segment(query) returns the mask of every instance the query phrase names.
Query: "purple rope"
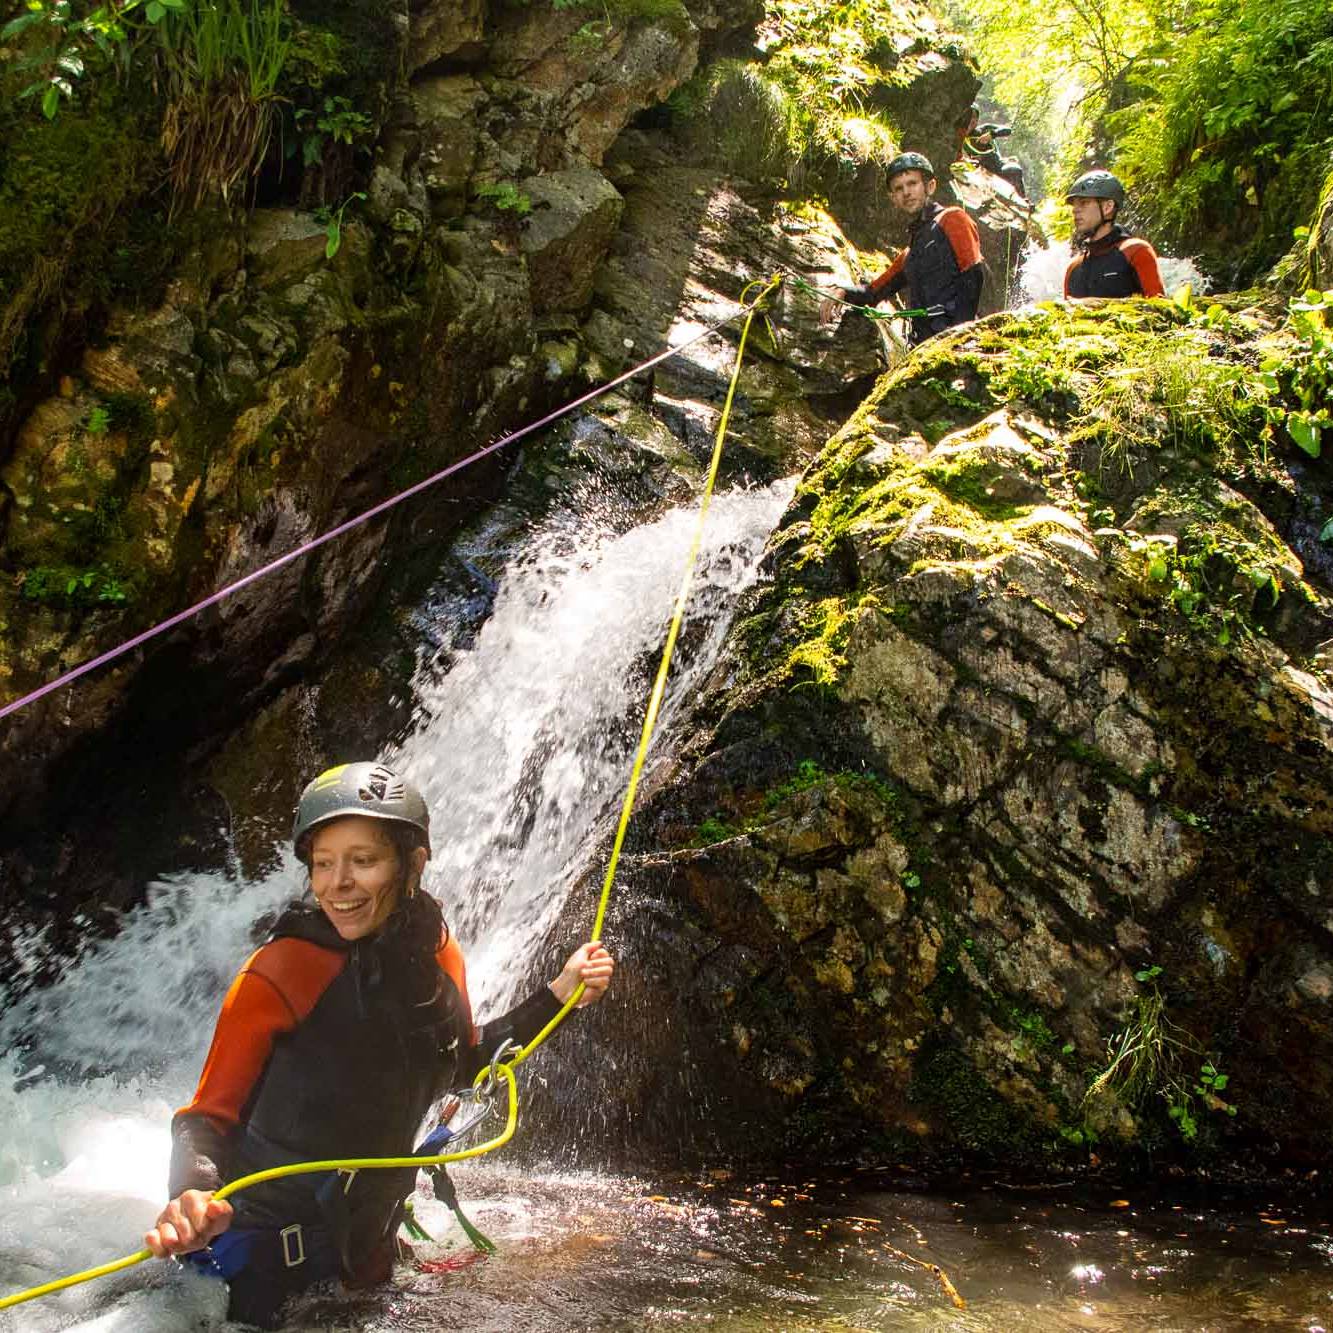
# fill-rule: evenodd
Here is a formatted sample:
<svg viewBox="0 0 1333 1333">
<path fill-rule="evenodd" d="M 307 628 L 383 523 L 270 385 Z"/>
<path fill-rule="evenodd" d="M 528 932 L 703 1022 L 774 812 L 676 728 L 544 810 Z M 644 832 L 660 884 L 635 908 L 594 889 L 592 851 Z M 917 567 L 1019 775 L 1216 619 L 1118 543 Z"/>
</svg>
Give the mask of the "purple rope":
<svg viewBox="0 0 1333 1333">
<path fill-rule="evenodd" d="M 676 347 L 669 348 L 535 422 L 492 443 L 303 544 L 187 608 L 1 708 L 0 720 L 22 709 L 64 685 L 120 657 L 255 582 L 500 449 L 539 430 L 592 401 L 640 373 L 706 339 L 750 309 L 749 305 Z"/>
</svg>

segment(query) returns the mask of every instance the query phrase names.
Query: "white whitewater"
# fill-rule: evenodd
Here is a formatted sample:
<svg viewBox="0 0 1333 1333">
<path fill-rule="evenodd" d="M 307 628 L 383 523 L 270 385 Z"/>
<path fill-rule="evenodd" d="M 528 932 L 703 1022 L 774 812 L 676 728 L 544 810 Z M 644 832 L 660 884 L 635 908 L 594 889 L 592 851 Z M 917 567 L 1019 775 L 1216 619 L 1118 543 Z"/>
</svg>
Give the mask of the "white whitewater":
<svg viewBox="0 0 1333 1333">
<path fill-rule="evenodd" d="M 519 986 L 592 840 L 617 809 L 696 516 L 688 506 L 620 535 L 605 527 L 574 528 L 567 515 L 538 531 L 502 577 L 491 617 L 443 681 L 422 686 L 420 727 L 398 754 L 386 754 L 422 785 L 431 807 L 436 849 L 429 881 L 467 952 L 474 1003 L 483 1018 Z M 225 984 L 252 947 L 256 922 L 302 887 L 299 868 L 289 856 L 280 870 L 258 882 L 238 882 L 221 875 L 182 876 L 155 884 L 114 940 L 90 947 L 58 984 L 26 997 L 0 1020 L 0 1293 L 13 1291 L 131 1253 L 163 1202 L 171 1113 L 193 1090 Z M 755 580 L 763 545 L 791 493 L 790 482 L 719 496 L 712 505 L 685 638 L 689 644 L 670 683 L 662 735 L 715 659 L 739 595 Z M 221 1284 L 184 1277 L 152 1262 L 0 1314 L 0 1330 L 77 1330 L 120 1333 L 222 1328 Z"/>
</svg>

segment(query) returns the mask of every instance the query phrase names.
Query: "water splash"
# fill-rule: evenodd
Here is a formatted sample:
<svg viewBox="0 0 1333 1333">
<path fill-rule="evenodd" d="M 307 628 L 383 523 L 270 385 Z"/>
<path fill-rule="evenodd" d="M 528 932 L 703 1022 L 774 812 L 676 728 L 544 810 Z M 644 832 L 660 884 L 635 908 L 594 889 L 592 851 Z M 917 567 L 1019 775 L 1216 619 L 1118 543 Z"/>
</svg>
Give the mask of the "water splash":
<svg viewBox="0 0 1333 1333">
<path fill-rule="evenodd" d="M 436 834 L 435 886 L 468 950 L 474 997 L 483 1016 L 524 978 L 530 957 L 561 905 L 582 848 L 619 799 L 637 736 L 651 671 L 670 613 L 696 517 L 689 507 L 625 533 L 555 517 L 527 543 L 500 580 L 492 616 L 441 681 L 422 671 L 418 728 L 396 759 L 425 789 Z M 17 1289 L 128 1253 L 161 1207 L 172 1109 L 186 1100 L 197 1078 L 223 990 L 255 942 L 255 925 L 301 888 L 303 873 L 288 853 L 277 871 L 253 882 L 218 874 L 179 875 L 156 882 L 113 939 L 92 945 L 53 986 L 29 993 L 0 1017 L 0 1112 L 7 1129 L 0 1146 L 0 1291 Z M 714 660 L 739 593 L 755 579 L 759 555 L 792 490 L 788 483 L 715 499 L 663 723 L 666 728 Z M 217 1283 L 174 1284 L 170 1294 L 142 1290 L 163 1272 L 153 1264 L 0 1314 L 0 1329 L 143 1330 L 220 1327 Z"/>
<path fill-rule="evenodd" d="M 554 922 L 582 851 L 601 817 L 619 807 L 654 665 L 670 616 L 696 514 L 680 508 L 625 534 L 548 529 L 510 571 L 475 646 L 438 685 L 424 684 L 419 696 L 425 722 L 403 748 L 397 761 L 421 788 L 430 806 L 436 846 L 430 880 L 479 980 L 473 997 L 499 1005 L 523 983 L 531 950 Z M 660 725 L 665 733 L 716 657 L 728 625 L 724 612 L 756 578 L 756 557 L 791 493 L 790 482 L 722 496 L 715 501 Z"/>
</svg>

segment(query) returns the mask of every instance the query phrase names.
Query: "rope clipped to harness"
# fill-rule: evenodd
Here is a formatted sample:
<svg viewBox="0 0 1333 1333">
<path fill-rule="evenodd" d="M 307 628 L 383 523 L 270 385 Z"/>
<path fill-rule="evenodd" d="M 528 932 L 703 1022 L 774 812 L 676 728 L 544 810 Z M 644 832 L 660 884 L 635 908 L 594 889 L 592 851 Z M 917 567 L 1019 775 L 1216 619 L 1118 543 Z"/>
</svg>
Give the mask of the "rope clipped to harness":
<svg viewBox="0 0 1333 1333">
<path fill-rule="evenodd" d="M 740 302 L 746 316 L 704 486 L 697 523 L 656 679 L 650 697 L 590 938 L 600 940 L 618 863 L 644 764 L 665 691 L 666 682 L 699 557 L 706 518 L 716 484 L 725 437 L 735 397 L 747 340 L 755 317 L 782 285 L 785 276 L 781 274 L 749 284 L 741 293 Z M 477 1102 L 478 1114 L 448 1136 L 454 1140 L 489 1113 L 494 1096 L 503 1083 L 507 1102 L 506 1124 L 499 1134 L 476 1147 L 422 1156 L 429 1138 L 415 1154 L 405 1157 L 334 1159 L 289 1164 L 258 1171 L 224 1185 L 212 1196 L 221 1201 L 260 1183 L 301 1174 L 376 1169 L 416 1168 L 430 1171 L 456 1161 L 480 1157 L 509 1143 L 517 1125 L 517 1086 L 513 1070 L 536 1051 L 581 999 L 586 987 L 581 982 L 560 1010 L 525 1048 L 507 1042 L 496 1053 L 465 1096 Z M 154 1256 L 145 1248 L 117 1260 L 0 1298 L 0 1311 L 124 1269 Z M 460 1214 L 452 1184 L 446 1180 L 444 1199 L 479 1252 L 491 1252 L 496 1247 Z M 0 717 L 99 663 L 99 659 L 0 711 Z M 684 350 L 685 343 L 637 369 Z M 271 568 L 300 554 L 300 550 L 275 562 Z M 596 392 L 600 393 L 624 379 L 624 375 Z M 757 287 L 763 288 L 752 300 L 749 294 Z M 506 438 L 511 441 L 532 427 Z M 433 478 L 412 489 L 430 484 Z"/>
<path fill-rule="evenodd" d="M 435 1198 L 450 1209 L 464 1233 L 477 1251 L 486 1254 L 494 1254 L 497 1248 L 464 1214 L 454 1185 L 444 1164 L 437 1164 L 424 1169 L 425 1174 L 431 1179 Z M 436 1156 L 442 1153 L 445 1146 L 460 1134 L 466 1132 L 475 1122 L 475 1118 L 456 1131 L 451 1129 L 446 1121 L 437 1126 L 418 1147 L 417 1155 Z M 430 1242 L 434 1239 L 416 1219 L 410 1198 L 405 1205 L 404 1224 L 413 1239 Z"/>
</svg>

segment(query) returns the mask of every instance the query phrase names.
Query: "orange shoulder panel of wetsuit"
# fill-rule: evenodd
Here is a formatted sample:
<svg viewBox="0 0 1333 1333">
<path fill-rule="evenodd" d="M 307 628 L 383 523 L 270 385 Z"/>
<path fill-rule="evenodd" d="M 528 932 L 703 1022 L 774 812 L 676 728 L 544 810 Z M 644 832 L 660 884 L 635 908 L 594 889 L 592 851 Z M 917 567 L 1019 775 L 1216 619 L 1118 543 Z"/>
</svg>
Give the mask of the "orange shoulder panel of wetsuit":
<svg viewBox="0 0 1333 1333">
<path fill-rule="evenodd" d="M 1083 261 L 1083 256 L 1080 255 L 1073 258 L 1067 267 L 1064 275 L 1063 292 L 1065 298 L 1070 298 L 1070 281 L 1074 272 Z"/>
<path fill-rule="evenodd" d="M 461 949 L 451 931 L 446 927 L 443 933 L 442 942 L 436 954 L 436 960 L 441 969 L 449 976 L 457 989 L 462 1002 L 465 1021 L 469 1027 L 471 1045 L 476 1045 L 479 1039 L 479 1033 L 473 1022 L 471 1007 L 467 988 L 465 962 Z"/>
<path fill-rule="evenodd" d="M 1155 250 L 1148 242 L 1140 238 L 1131 238 L 1121 243 L 1120 252 L 1128 259 L 1136 274 L 1145 297 L 1159 297 L 1165 295 Z"/>
<path fill-rule="evenodd" d="M 961 207 L 951 206 L 944 209 L 936 220 L 950 242 L 960 271 L 966 271 L 982 261 L 982 256 L 978 230 L 970 215 Z"/>
<path fill-rule="evenodd" d="M 878 293 L 891 283 L 902 271 L 906 262 L 908 250 L 902 249 L 888 268 L 869 284 L 872 293 Z"/>
<path fill-rule="evenodd" d="M 263 1071 L 278 1035 L 292 1030 L 306 1018 L 329 984 L 345 965 L 345 955 L 304 940 L 282 938 L 263 945 L 244 964 L 224 998 L 212 1042 L 193 1100 L 177 1114 L 203 1114 L 224 1128 L 234 1127 L 250 1094 Z"/>
</svg>

